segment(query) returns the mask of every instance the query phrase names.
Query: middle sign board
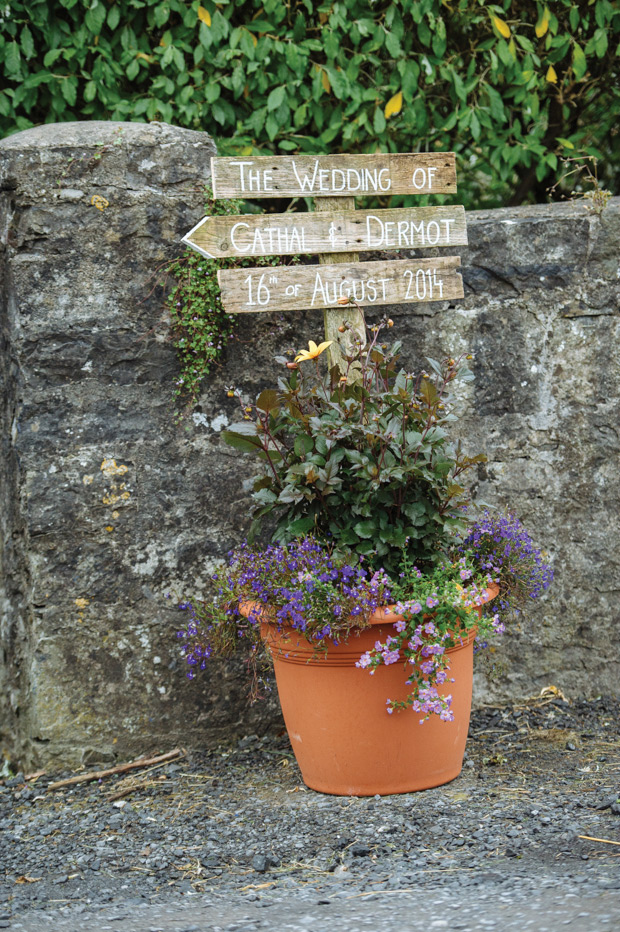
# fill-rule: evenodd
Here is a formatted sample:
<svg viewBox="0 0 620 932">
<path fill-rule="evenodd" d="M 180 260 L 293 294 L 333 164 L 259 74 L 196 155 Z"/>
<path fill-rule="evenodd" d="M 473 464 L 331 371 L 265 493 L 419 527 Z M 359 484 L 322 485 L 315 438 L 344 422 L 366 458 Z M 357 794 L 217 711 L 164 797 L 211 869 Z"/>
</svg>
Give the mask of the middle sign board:
<svg viewBox="0 0 620 932">
<path fill-rule="evenodd" d="M 463 206 L 392 209 L 377 211 L 325 211 L 318 213 L 296 213 L 205 217 L 183 238 L 184 242 L 209 258 L 348 252 L 454 246 L 467 244 L 465 214 Z"/>
</svg>

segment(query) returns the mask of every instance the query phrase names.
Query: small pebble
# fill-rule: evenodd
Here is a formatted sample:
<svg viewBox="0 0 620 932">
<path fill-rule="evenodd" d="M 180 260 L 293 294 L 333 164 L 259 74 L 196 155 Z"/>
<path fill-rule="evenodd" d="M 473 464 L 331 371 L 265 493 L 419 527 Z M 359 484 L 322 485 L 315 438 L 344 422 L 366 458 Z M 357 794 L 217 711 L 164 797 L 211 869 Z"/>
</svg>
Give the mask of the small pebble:
<svg viewBox="0 0 620 932">
<path fill-rule="evenodd" d="M 257 855 L 252 858 L 251 865 L 253 869 L 258 872 L 264 873 L 267 868 L 267 858 L 263 855 Z"/>
</svg>

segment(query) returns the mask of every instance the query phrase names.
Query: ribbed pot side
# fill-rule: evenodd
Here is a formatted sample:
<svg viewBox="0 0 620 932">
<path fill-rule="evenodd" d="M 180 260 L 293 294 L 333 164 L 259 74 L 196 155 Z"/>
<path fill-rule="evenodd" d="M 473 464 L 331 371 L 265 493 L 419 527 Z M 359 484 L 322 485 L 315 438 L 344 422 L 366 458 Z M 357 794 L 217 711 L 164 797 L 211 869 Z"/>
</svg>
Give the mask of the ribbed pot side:
<svg viewBox="0 0 620 932">
<path fill-rule="evenodd" d="M 297 630 L 262 622 L 261 632 L 272 655 L 281 707 L 291 743 L 305 783 L 309 787 L 324 793 L 356 796 L 385 795 L 423 790 L 447 783 L 457 777 L 462 768 L 471 710 L 473 671 L 473 634 L 466 641 L 447 651 L 450 659 L 449 680 L 438 689 L 441 695 L 451 694 L 454 721 L 442 721 L 436 714 L 421 724 L 419 714 L 410 709 L 388 714 L 386 700 L 403 700 L 412 690 L 406 683 L 407 672 L 402 662 L 379 667 L 372 673 L 355 665 L 362 654 L 394 633 L 393 624 L 399 616 L 379 611 L 371 618 L 371 627 L 352 634 L 346 643 L 330 644 L 326 652 L 317 652 Z"/>
</svg>

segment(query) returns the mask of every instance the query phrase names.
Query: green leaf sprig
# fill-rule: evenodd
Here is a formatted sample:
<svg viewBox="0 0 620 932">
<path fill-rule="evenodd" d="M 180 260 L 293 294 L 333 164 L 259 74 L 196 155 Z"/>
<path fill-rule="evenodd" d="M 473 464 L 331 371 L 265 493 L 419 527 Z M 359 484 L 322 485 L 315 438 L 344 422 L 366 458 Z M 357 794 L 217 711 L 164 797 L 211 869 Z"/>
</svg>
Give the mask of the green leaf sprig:
<svg viewBox="0 0 620 932">
<path fill-rule="evenodd" d="M 177 352 L 180 368 L 176 378 L 174 394 L 177 401 L 186 406 L 194 402 L 205 378 L 215 365 L 219 364 L 227 346 L 235 333 L 236 316 L 225 313 L 216 276 L 219 269 L 252 266 L 274 266 L 284 261 L 297 262 L 298 258 L 255 257 L 207 259 L 188 247 L 183 255 L 164 269 L 164 274 L 173 278 L 174 284 L 166 297 L 166 307 L 169 314 L 173 344 Z M 238 199 L 214 200 L 211 189 L 206 188 L 205 212 L 210 216 L 240 214 L 244 208 L 244 202 Z"/>
</svg>

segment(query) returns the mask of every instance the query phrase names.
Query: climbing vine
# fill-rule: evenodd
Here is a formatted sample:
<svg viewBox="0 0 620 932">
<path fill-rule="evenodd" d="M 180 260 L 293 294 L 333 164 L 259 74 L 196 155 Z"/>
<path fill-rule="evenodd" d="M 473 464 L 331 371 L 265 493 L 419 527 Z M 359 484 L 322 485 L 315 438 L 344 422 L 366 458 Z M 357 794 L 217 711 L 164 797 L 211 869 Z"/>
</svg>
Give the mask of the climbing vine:
<svg viewBox="0 0 620 932">
<path fill-rule="evenodd" d="M 228 344 L 235 334 L 236 316 L 227 314 L 222 305 L 217 276 L 218 269 L 281 265 L 288 260 L 281 257 L 260 257 L 207 259 L 189 248 L 179 258 L 166 267 L 165 272 L 174 283 L 166 298 L 166 307 L 170 316 L 172 340 L 178 356 L 180 370 L 176 378 L 174 396 L 181 405 L 189 405 L 195 401 L 204 379 L 220 361 Z M 244 202 L 238 199 L 215 200 L 211 190 L 206 188 L 205 213 L 210 216 L 239 214 L 243 212 Z M 299 258 L 293 257 L 287 261 L 296 262 Z"/>
</svg>

